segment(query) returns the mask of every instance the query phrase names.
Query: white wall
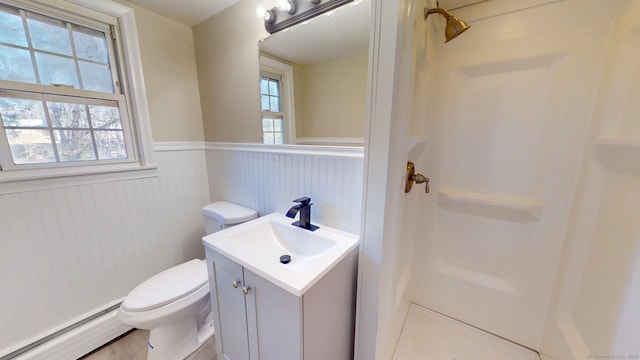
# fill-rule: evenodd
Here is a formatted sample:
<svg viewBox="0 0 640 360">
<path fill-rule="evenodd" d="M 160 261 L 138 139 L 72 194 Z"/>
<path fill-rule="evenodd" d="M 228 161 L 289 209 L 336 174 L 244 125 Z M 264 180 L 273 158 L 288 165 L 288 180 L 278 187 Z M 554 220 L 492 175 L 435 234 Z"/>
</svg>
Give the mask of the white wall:
<svg viewBox="0 0 640 360">
<path fill-rule="evenodd" d="M 204 256 L 200 239 L 204 233 L 200 208 L 209 202 L 209 193 L 204 150 L 164 151 L 155 153 L 159 168 L 159 176 L 148 178 L 70 186 L 0 195 L 0 306 L 0 354 L 7 353 L 69 323 L 102 309 L 106 305 L 124 296 L 139 283 L 155 273 L 186 260 Z"/>
</svg>

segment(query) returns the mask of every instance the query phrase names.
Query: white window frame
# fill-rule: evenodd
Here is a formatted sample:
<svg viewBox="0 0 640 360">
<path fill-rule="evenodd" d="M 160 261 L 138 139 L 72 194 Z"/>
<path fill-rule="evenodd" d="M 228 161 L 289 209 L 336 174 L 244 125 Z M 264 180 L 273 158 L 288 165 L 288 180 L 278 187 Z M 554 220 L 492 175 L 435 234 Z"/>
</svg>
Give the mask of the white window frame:
<svg viewBox="0 0 640 360">
<path fill-rule="evenodd" d="M 296 144 L 296 139 L 294 95 L 293 66 L 261 54 L 260 57 L 260 71 L 275 74 L 281 76 L 281 85 L 280 89 L 281 95 L 281 109 L 284 114 L 285 132 L 285 144 Z M 260 124 L 263 122 L 261 117 Z"/>
<path fill-rule="evenodd" d="M 100 174 L 101 182 L 108 178 L 103 174 L 114 173 L 119 180 L 123 178 L 122 173 L 130 173 L 131 177 L 157 176 L 157 166 L 155 162 L 149 112 L 136 24 L 133 8 L 108 0 L 2 0 L 6 5 L 36 10 L 40 8 L 49 13 L 59 11 L 62 19 L 76 16 L 80 19 L 83 17 L 113 25 L 115 40 L 119 45 L 115 47 L 121 74 L 119 81 L 126 99 L 127 114 L 130 124 L 130 139 L 134 144 L 135 153 L 134 160 L 105 163 L 91 161 L 78 163 L 79 166 L 71 166 L 67 163 L 62 166 L 14 167 L 10 170 L 0 172 L 0 193 L 13 192 L 3 184 L 27 180 L 66 178 L 73 176 L 93 175 Z"/>
</svg>

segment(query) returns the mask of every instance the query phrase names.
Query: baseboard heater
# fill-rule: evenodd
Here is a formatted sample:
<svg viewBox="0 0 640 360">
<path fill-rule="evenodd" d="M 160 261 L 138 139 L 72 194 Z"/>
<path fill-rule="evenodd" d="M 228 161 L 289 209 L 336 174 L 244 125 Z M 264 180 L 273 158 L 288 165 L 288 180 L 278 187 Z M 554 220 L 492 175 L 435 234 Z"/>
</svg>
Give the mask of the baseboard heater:
<svg viewBox="0 0 640 360">
<path fill-rule="evenodd" d="M 64 360 L 79 357 L 88 353 L 132 329 L 116 320 L 117 310 L 122 302 L 120 301 L 83 319 L 52 333 L 16 350 L 1 356 L 0 360 L 6 360 L 13 359 L 17 360 L 58 359 Z"/>
</svg>

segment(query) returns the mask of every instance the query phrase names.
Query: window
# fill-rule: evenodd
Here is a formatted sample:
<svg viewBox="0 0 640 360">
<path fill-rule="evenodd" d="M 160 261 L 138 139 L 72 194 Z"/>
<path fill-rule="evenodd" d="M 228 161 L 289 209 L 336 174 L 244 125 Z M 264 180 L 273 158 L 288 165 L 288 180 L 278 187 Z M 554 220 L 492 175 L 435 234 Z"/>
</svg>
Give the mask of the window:
<svg viewBox="0 0 640 360">
<path fill-rule="evenodd" d="M 55 169 L 66 169 L 90 166 L 96 166 L 107 171 L 112 165 L 137 165 L 143 165 L 142 148 L 149 147 L 148 123 L 138 124 L 133 122 L 137 114 L 146 113 L 146 100 L 142 94 L 135 104 L 128 100 L 124 67 L 133 60 L 124 58 L 123 44 L 118 43 L 118 21 L 133 22 L 133 14 L 129 8 L 108 1 L 100 2 L 79 0 L 71 4 L 63 1 L 56 4 L 67 4 L 72 11 L 49 7 L 38 1 L 0 0 L 0 126 L 0 163 L 2 171 L 43 169 L 55 174 Z M 127 48 L 136 62 L 140 62 L 136 38 Z M 140 121 L 149 121 L 145 116 L 138 116 Z M 108 9 L 109 15 L 99 11 Z M 88 8 L 76 5 L 86 3 Z M 132 85 L 133 92 L 140 88 Z"/>
<path fill-rule="evenodd" d="M 262 118 L 262 122 L 263 144 L 284 144 L 284 134 L 285 130 L 284 121 L 285 115 L 282 109 L 280 92 L 281 77 L 271 74 L 263 74 L 260 79 Z"/>
<path fill-rule="evenodd" d="M 261 107 L 262 114 L 261 123 L 264 144 L 295 144 L 295 131 L 293 85 L 293 69 L 291 65 L 286 64 L 261 54 L 260 58 L 261 70 L 260 85 Z"/>
</svg>

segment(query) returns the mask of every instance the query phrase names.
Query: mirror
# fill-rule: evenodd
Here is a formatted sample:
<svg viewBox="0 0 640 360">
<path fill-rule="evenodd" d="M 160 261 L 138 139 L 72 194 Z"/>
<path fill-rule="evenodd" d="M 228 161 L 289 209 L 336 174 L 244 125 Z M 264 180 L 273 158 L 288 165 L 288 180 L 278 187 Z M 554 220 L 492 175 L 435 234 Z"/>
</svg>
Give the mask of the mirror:
<svg viewBox="0 0 640 360">
<path fill-rule="evenodd" d="M 363 146 L 366 120 L 366 98 L 370 20 L 370 4 L 368 0 L 362 0 L 349 3 L 307 21 L 268 36 L 259 42 L 261 71 L 260 88 L 264 144 L 290 144 L 344 146 Z"/>
</svg>

